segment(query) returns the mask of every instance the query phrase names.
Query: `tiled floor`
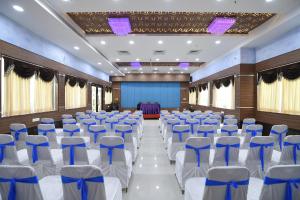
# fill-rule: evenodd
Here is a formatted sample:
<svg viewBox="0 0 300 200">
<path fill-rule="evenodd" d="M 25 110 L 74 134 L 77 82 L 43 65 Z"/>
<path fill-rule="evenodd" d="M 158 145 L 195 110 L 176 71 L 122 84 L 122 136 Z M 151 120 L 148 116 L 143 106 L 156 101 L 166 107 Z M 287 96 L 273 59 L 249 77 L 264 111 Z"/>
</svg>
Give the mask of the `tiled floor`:
<svg viewBox="0 0 300 200">
<path fill-rule="evenodd" d="M 159 120 L 145 120 L 144 123 L 144 136 L 143 136 L 140 149 L 138 151 L 138 156 L 135 164 L 133 168 L 133 173 L 130 182 L 129 186 L 128 193 L 123 192 L 123 199 L 128 200 L 182 200 L 183 196 L 181 192 L 175 176 L 175 166 L 170 164 L 167 155 L 167 153 L 163 145 L 162 135 L 159 132 Z"/>
</svg>

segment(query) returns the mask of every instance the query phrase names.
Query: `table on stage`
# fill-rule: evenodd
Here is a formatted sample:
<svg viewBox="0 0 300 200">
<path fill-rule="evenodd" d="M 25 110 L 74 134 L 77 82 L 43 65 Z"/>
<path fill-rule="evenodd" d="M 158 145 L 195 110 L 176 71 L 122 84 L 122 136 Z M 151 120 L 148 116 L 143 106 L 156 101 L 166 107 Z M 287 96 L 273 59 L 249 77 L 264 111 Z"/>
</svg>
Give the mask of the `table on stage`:
<svg viewBox="0 0 300 200">
<path fill-rule="evenodd" d="M 144 111 L 143 112 L 143 114 L 160 114 L 160 104 L 158 103 L 140 103 L 140 110 Z"/>
</svg>

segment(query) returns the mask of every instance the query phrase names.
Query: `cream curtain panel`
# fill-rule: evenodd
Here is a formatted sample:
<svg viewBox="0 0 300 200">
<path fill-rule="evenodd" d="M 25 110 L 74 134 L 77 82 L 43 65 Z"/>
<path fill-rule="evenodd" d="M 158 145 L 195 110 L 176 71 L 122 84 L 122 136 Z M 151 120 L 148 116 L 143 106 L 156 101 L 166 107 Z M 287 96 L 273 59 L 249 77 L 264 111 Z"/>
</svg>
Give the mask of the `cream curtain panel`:
<svg viewBox="0 0 300 200">
<path fill-rule="evenodd" d="M 105 92 L 105 104 L 108 105 L 106 104 L 111 104 L 112 102 L 112 92 L 106 91 Z"/>
<path fill-rule="evenodd" d="M 73 87 L 68 84 L 70 83 L 66 83 L 65 88 L 65 108 L 68 109 L 72 109 L 77 108 L 86 107 L 87 103 L 87 87 L 86 85 L 82 88 L 81 89 L 78 83 Z"/>
<path fill-rule="evenodd" d="M 194 105 L 196 105 L 196 99 L 197 89 L 194 89 L 194 91 L 189 92 L 189 104 Z"/>
<path fill-rule="evenodd" d="M 201 93 L 198 89 L 198 105 L 207 106 L 209 106 L 209 93 L 210 89 L 208 85 L 208 88 L 205 90 L 201 90 Z"/>
<path fill-rule="evenodd" d="M 34 112 L 42 112 L 51 111 L 55 110 L 56 90 L 57 87 L 56 82 L 57 82 L 55 76 L 51 82 L 46 82 L 39 78 L 40 79 L 36 79 L 35 84 L 35 90 L 34 88 L 35 95 L 35 99 Z"/>
<path fill-rule="evenodd" d="M 284 113 L 300 115 L 300 78 L 293 80 L 282 79 L 282 112 Z"/>
<path fill-rule="evenodd" d="M 235 107 L 235 85 L 231 82 L 229 86 L 227 87 L 226 88 L 223 84 L 218 90 L 213 84 L 213 101 L 212 103 L 213 107 L 223 108 L 228 109 L 234 109 Z"/>
</svg>

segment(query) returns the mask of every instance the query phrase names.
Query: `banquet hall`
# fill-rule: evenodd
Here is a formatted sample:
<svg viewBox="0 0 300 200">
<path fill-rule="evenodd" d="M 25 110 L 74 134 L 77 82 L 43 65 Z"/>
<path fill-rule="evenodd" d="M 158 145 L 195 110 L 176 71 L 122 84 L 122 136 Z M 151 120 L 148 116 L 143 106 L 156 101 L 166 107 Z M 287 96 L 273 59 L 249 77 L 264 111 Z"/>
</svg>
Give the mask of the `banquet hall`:
<svg viewBox="0 0 300 200">
<path fill-rule="evenodd" d="M 300 0 L 83 0 L 0 0 L 0 200 L 300 200 Z"/>
</svg>

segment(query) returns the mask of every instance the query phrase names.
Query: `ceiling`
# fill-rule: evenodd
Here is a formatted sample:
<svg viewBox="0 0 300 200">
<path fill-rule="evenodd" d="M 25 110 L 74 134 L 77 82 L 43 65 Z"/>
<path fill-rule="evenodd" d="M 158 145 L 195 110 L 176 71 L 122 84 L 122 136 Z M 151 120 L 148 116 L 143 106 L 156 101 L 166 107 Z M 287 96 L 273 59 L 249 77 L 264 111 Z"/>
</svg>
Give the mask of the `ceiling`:
<svg viewBox="0 0 300 200">
<path fill-rule="evenodd" d="M 276 27 L 280 20 L 284 18 L 293 10 L 300 7 L 300 1 L 296 0 L 274 0 L 270 2 L 263 0 L 190 0 L 186 1 L 178 0 L 80 0 L 0 0 L 1 3 L 0 12 L 44 38 L 58 45 L 97 68 L 111 75 L 115 76 L 122 75 L 132 69 L 127 66 L 120 67 L 115 63 L 120 62 L 131 62 L 135 61 L 146 62 L 174 62 L 174 66 L 167 67 L 163 66 L 149 66 L 145 67 L 137 73 L 153 73 L 154 68 L 158 69 L 157 73 L 191 73 L 200 67 L 191 67 L 187 70 L 181 70 L 178 66 L 178 62 L 209 62 L 225 54 L 231 50 L 245 44 L 253 38 L 257 38 L 259 35 L 270 27 Z M 269 20 L 253 30 L 246 34 L 227 34 L 220 36 L 215 36 L 207 34 L 171 33 L 142 34 L 138 33 L 120 37 L 115 36 L 111 34 L 88 34 L 77 24 L 72 19 L 68 14 L 71 12 L 77 13 L 80 12 L 151 12 L 195 12 L 199 13 L 210 12 L 218 12 L 251 13 L 255 16 L 259 13 L 275 13 L 276 15 Z M 25 11 L 22 13 L 16 13 L 12 8 L 13 3 L 23 7 Z M 79 46 L 81 50 L 74 50 L 73 46 Z M 246 26 L 247 22 L 240 25 Z M 260 43 L 255 43 L 255 45 L 260 45 Z"/>
</svg>

